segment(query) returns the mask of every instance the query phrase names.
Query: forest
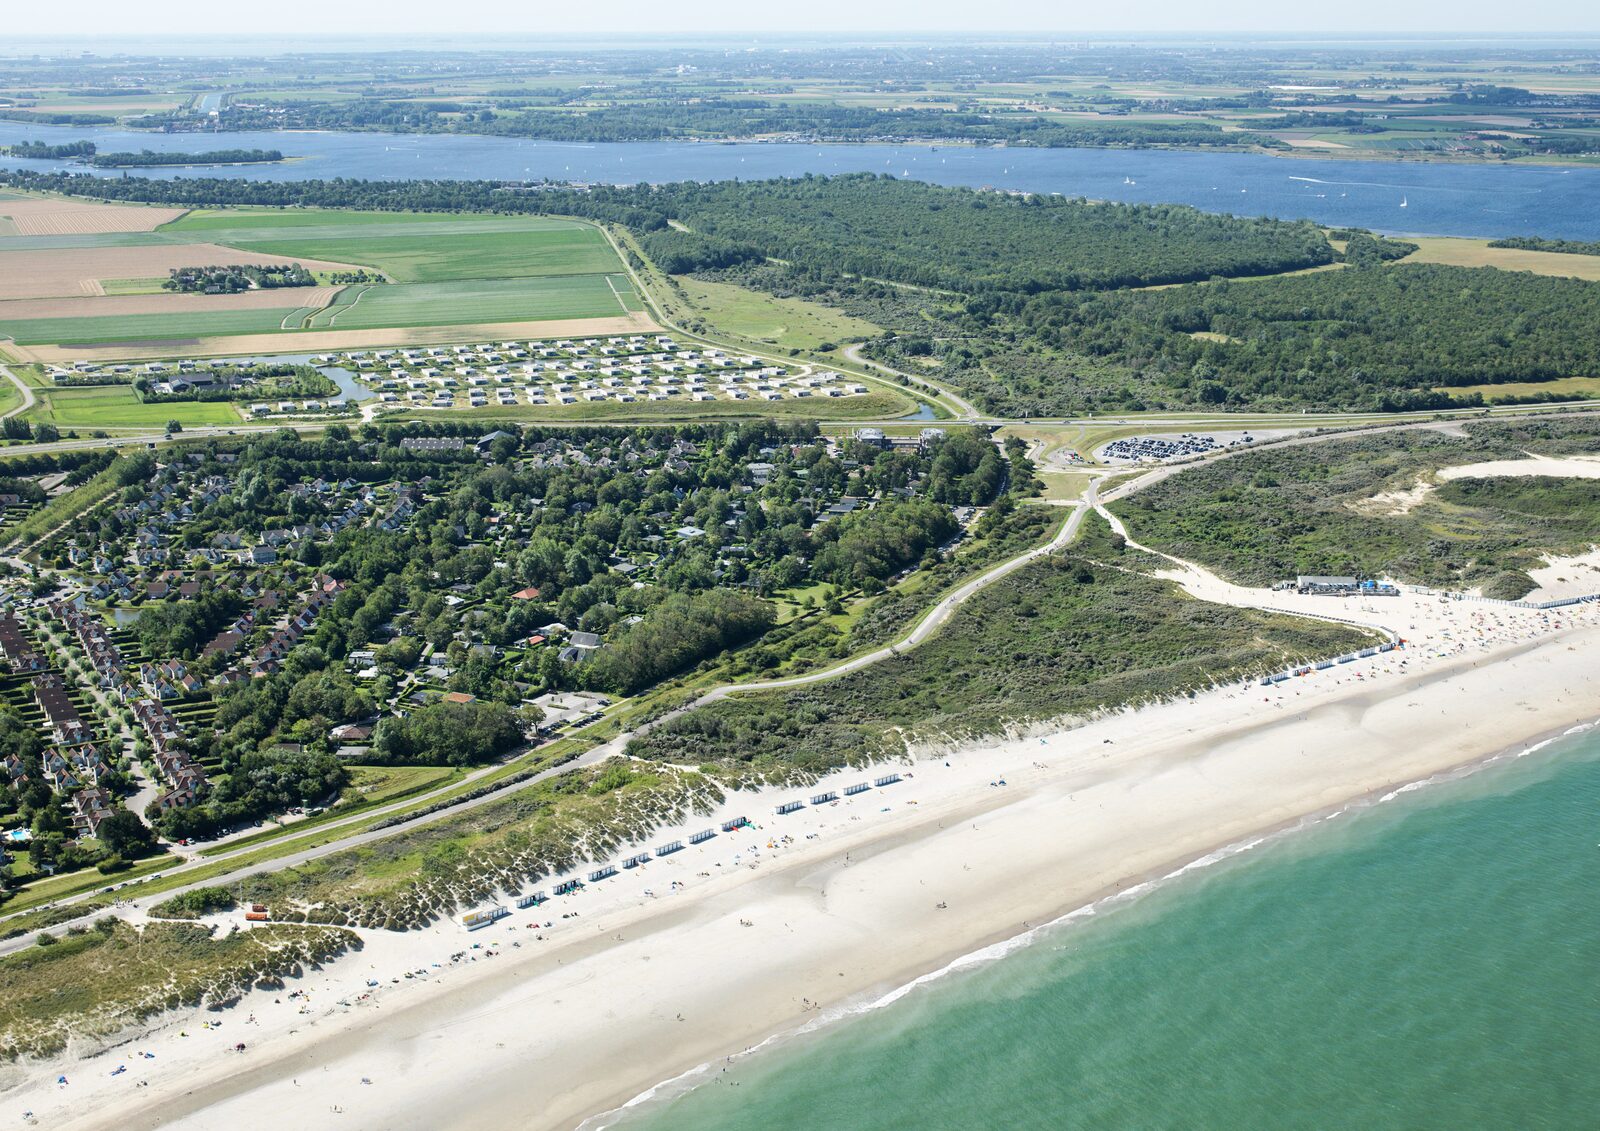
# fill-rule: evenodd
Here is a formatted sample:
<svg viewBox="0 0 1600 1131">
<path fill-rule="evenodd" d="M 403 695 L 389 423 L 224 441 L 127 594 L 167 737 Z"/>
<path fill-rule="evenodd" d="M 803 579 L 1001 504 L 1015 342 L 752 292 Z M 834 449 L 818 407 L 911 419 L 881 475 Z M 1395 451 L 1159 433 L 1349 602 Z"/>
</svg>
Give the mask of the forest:
<svg viewBox="0 0 1600 1131">
<path fill-rule="evenodd" d="M 1600 241 L 1587 241 L 1521 236 L 1493 240 L 1486 245 L 1491 248 L 1503 248 L 1587 255 L 1600 255 Z"/>
<path fill-rule="evenodd" d="M 816 103 L 791 104 L 750 98 L 685 97 L 676 93 L 664 99 L 578 109 L 563 107 L 517 109 L 410 100 L 357 99 L 325 102 L 287 101 L 225 107 L 219 115 L 220 128 L 230 130 L 312 129 L 405 132 L 453 132 L 559 141 L 596 142 L 783 137 L 822 141 L 968 141 L 1044 147 L 1147 147 L 1167 145 L 1236 148 L 1283 148 L 1275 138 L 1198 122 L 1148 122 L 1060 121 L 1031 115 L 916 108 L 883 109 Z M 142 119 L 141 126 L 190 125 L 182 116 Z"/>
<path fill-rule="evenodd" d="M 1495 381 L 1542 381 L 1600 371 L 1600 339 L 1573 330 L 1600 322 L 1600 283 L 1497 270 L 1405 263 L 1384 267 L 1352 268 L 1271 279 L 1145 291 L 1126 291 L 1081 297 L 1056 293 L 1014 299 L 995 312 L 1051 346 L 1153 372 L 1165 383 L 1203 404 L 1394 410 L 1451 406 L 1462 401 L 1433 387 L 1466 386 Z"/>
<path fill-rule="evenodd" d="M 283 161 L 284 155 L 279 150 L 233 149 L 198 152 L 159 152 L 146 149 L 138 152 L 97 153 L 90 158 L 91 165 L 104 168 L 143 167 L 188 165 L 269 163 Z"/>
<path fill-rule="evenodd" d="M 236 264 L 172 268 L 162 285 L 165 290 L 181 293 L 231 294 L 253 289 L 269 289 L 315 286 L 315 275 L 298 264 L 278 265 Z"/>
<path fill-rule="evenodd" d="M 24 141 L 0 148 L 0 152 L 7 156 L 30 159 L 63 159 L 83 157 L 92 157 L 96 151 L 96 144 L 91 141 L 85 140 L 71 143 L 51 144 L 46 142 Z"/>
<path fill-rule="evenodd" d="M 824 302 L 889 329 L 866 347 L 873 359 L 948 382 L 988 411 L 1015 415 L 1194 407 L 1401 411 L 1481 405 L 1475 385 L 1500 381 L 1539 382 L 1600 371 L 1600 339 L 1572 331 L 1600 314 L 1600 284 L 1496 269 L 1406 263 L 1413 244 L 1344 228 L 1327 234 L 1315 224 L 1210 214 L 1182 206 L 1112 204 L 941 187 L 867 174 L 761 181 L 577 189 L 474 182 L 300 182 L 289 184 L 199 179 L 86 183 L 80 176 L 11 173 L 0 183 L 133 200 L 185 204 L 262 203 L 437 211 L 545 212 L 619 224 L 633 231 L 643 252 L 669 273 L 687 273 Z"/>
</svg>

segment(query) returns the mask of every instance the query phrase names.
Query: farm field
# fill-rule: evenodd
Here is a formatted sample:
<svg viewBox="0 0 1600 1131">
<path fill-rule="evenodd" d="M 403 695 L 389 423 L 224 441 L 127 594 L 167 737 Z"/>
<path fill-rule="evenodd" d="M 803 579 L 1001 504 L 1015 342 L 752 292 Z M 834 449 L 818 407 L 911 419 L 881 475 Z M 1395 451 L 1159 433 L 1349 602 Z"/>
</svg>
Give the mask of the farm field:
<svg viewBox="0 0 1600 1131">
<path fill-rule="evenodd" d="M 12 339 L 12 352 L 32 360 L 61 362 L 449 342 L 484 336 L 487 327 L 511 327 L 516 336 L 654 330 L 623 266 L 599 229 L 575 221 L 541 217 L 267 209 L 212 210 L 193 212 L 17 197 L 0 201 L 16 217 L 0 229 L 0 339 Z M 211 295 L 166 293 L 159 286 L 173 268 L 238 263 L 301 264 L 329 282 L 343 272 L 379 273 L 388 281 Z M 46 223 L 47 207 L 67 206 L 71 217 Z M 22 218 L 37 214 L 30 228 Z"/>
<path fill-rule="evenodd" d="M 162 428 L 168 421 L 177 420 L 186 425 L 226 425 L 238 423 L 240 416 L 231 405 L 222 402 L 143 404 L 128 384 L 40 390 L 37 394 L 37 403 L 26 415 L 27 419 L 53 424 L 61 429 Z"/>
<path fill-rule="evenodd" d="M 460 324 L 470 322 L 502 322 L 601 317 L 618 313 L 620 302 L 606 275 L 586 275 L 563 278 L 492 279 L 423 284 L 355 286 L 346 289 L 333 306 L 318 312 L 310 319 L 307 329 L 373 329 L 393 327 Z"/>
<path fill-rule="evenodd" d="M 115 318 L 133 315 L 275 309 L 280 311 L 303 307 L 318 309 L 327 305 L 342 287 L 306 287 L 254 290 L 222 295 L 176 294 L 162 290 L 157 280 L 154 287 L 115 288 L 123 293 L 92 296 L 73 298 L 19 299 L 0 304 L 0 314 L 19 340 L 29 339 L 10 327 L 33 320 Z M 140 280 L 126 280 L 132 285 Z"/>
<path fill-rule="evenodd" d="M 0 200 L 0 216 L 8 219 L 17 236 L 40 236 L 140 232 L 150 231 L 183 215 L 185 210 L 181 208 L 115 205 L 52 197 L 38 197 L 9 194 Z"/>
<path fill-rule="evenodd" d="M 192 342 L 201 337 L 281 331 L 285 317 L 297 307 L 292 298 L 287 306 L 272 308 L 241 308 L 202 310 L 185 307 L 166 313 L 150 313 L 82 318 L 62 317 L 0 321 L 0 336 L 11 336 L 21 345 L 45 344 L 115 346 L 119 344 L 154 340 L 169 341 L 175 344 Z"/>
<path fill-rule="evenodd" d="M 11 346 L 7 351 L 23 360 L 57 365 L 83 358 L 132 360 L 240 356 L 293 352 L 332 352 L 375 348 L 400 344 L 427 346 L 490 340 L 575 337 L 654 332 L 660 329 L 648 316 L 637 313 L 610 316 L 521 322 L 474 323 L 367 330 L 305 330 L 289 335 L 277 328 L 269 332 L 176 339 L 153 339 L 121 343 L 113 350 L 88 350 L 82 346 L 63 345 Z"/>
<path fill-rule="evenodd" d="M 1419 245 L 1419 250 L 1406 258 L 1403 262 L 1412 263 L 1424 262 L 1467 267 L 1492 266 L 1506 270 L 1525 271 L 1548 275 L 1600 280 L 1600 256 L 1510 248 L 1490 248 L 1487 240 L 1439 237 L 1407 237 L 1408 241 Z"/>
<path fill-rule="evenodd" d="M 604 274 L 621 268 L 603 235 L 591 226 L 561 220 L 491 217 L 475 220 L 424 215 L 336 212 L 306 214 L 302 211 L 213 213 L 183 219 L 167 227 L 164 233 L 176 236 L 191 232 L 207 240 L 295 259 L 335 259 L 377 268 L 397 282 L 425 282 L 552 275 Z"/>
</svg>

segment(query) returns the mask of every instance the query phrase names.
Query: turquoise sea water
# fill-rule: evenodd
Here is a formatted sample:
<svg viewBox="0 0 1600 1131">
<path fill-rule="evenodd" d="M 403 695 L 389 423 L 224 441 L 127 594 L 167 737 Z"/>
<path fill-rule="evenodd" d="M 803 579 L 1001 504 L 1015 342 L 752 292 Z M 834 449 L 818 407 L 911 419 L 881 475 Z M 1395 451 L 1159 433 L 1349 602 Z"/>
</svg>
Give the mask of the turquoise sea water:
<svg viewBox="0 0 1600 1131">
<path fill-rule="evenodd" d="M 1218 1128 L 1270 1131 L 1340 1128 L 1592 1128 L 1600 1125 L 1600 733 L 1591 731 L 1533 754 L 1356 810 L 1175 879 L 1138 899 L 1054 928 L 995 962 L 924 985 L 892 1003 L 756 1053 L 689 1092 L 641 1106 L 621 1122 L 633 1131 L 731 1131 L 739 1129 Z"/>
</svg>

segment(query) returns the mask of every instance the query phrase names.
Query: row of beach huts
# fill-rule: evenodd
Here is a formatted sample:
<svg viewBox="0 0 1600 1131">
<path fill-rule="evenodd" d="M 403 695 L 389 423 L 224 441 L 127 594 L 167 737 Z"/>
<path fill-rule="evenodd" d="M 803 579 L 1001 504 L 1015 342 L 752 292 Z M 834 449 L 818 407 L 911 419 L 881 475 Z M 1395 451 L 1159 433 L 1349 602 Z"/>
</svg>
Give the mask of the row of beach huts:
<svg viewBox="0 0 1600 1131">
<path fill-rule="evenodd" d="M 684 849 L 684 840 L 672 840 L 624 858 L 619 864 L 601 864 L 587 873 L 588 883 L 596 883 L 617 875 L 619 870 L 635 869 L 655 858 L 664 858 Z M 585 882 L 573 876 L 554 884 L 548 896 L 544 889 L 518 896 L 514 901 L 517 909 L 535 908 L 552 898 L 576 893 L 584 889 Z M 464 914 L 460 923 L 469 931 L 481 929 L 509 916 L 513 912 L 503 905 Z M 689 845 L 703 844 L 722 834 L 753 826 L 746 817 L 740 816 L 723 821 L 718 828 L 706 828 L 690 835 L 687 839 Z M 843 796 L 854 796 L 875 788 L 884 788 L 902 780 L 898 772 L 875 778 L 870 784 L 864 781 L 843 788 Z M 814 795 L 808 804 L 816 807 L 840 800 L 840 791 L 829 790 Z M 806 807 L 806 801 L 795 800 L 778 804 L 773 810 L 777 816 L 796 812 Z"/>
</svg>

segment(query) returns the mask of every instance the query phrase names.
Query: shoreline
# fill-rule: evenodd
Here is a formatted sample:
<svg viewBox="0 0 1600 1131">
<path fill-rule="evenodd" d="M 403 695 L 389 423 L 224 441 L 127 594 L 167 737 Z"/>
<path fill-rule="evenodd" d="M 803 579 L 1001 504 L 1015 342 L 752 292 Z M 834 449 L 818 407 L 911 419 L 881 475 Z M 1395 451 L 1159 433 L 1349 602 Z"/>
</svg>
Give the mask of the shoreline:
<svg viewBox="0 0 1600 1131">
<path fill-rule="evenodd" d="M 1106 715 L 1072 729 L 927 752 L 897 786 L 762 824 L 739 841 L 767 839 L 768 853 L 721 838 L 603 883 L 557 908 L 536 942 L 516 924 L 470 936 L 453 922 L 401 936 L 364 934 L 373 971 L 496 937 L 500 961 L 450 968 L 324 1011 L 252 994 L 230 1012 L 183 1011 L 130 1040 L 163 1050 L 141 1093 L 130 1091 L 138 1077 L 106 1078 L 123 1044 L 92 1058 L 25 1066 L 31 1081 L 7 1094 L 64 1127 L 271 1126 L 286 1116 L 316 1121 L 333 1105 L 371 1126 L 434 1128 L 497 1120 L 535 1128 L 591 1125 L 717 1060 L 876 1003 L 991 948 L 1025 945 L 1024 934 L 1110 899 L 1121 899 L 1233 848 L 1529 746 L 1529 735 L 1558 735 L 1600 716 L 1600 688 L 1582 679 L 1600 653 L 1600 607 L 1551 613 L 1406 597 L 1383 603 L 1384 619 L 1414 640 L 1411 647 L 1267 689 L 1236 684 L 1186 699 Z M 178 1028 L 221 1017 L 231 1029 L 245 1012 L 263 1014 L 247 1060 L 222 1055 L 222 1037 L 178 1040 Z M 364 977 L 357 958 L 301 980 L 320 996 Z M 759 805 L 813 791 L 796 789 L 732 795 L 721 811 L 760 812 Z M 686 881 L 655 897 L 639 883 L 665 884 L 667 874 Z M 56 1070 L 76 1072 L 71 1089 L 50 1089 Z M 97 1098 L 121 1096 L 115 1120 Z M 448 1095 L 428 1089 L 427 1079 L 452 1081 Z M 576 922 L 554 918 L 565 907 L 583 910 Z"/>
<path fill-rule="evenodd" d="M 1591 721 L 1551 731 L 1392 788 L 1372 790 L 1341 803 L 1250 833 L 1197 854 L 1175 859 L 1144 874 L 1129 877 L 1082 900 L 1063 906 L 1053 917 L 1037 925 L 982 941 L 938 966 L 907 977 L 906 981 L 873 998 L 843 1003 L 813 1021 L 769 1033 L 756 1044 L 726 1058 L 732 1064 L 753 1056 L 771 1054 L 781 1045 L 822 1033 L 835 1025 L 889 1007 L 910 994 L 964 972 L 985 967 L 1070 926 L 1149 895 L 1188 874 L 1219 865 L 1319 827 L 1346 814 L 1364 811 L 1414 792 L 1467 779 L 1498 766 L 1513 764 L 1565 738 L 1574 738 L 1600 728 L 1600 715 Z M 577 1125 L 576 1131 L 605 1131 L 634 1118 L 640 1108 L 664 1104 L 701 1086 L 698 1078 L 716 1067 L 714 1062 L 705 1062 L 657 1083 L 615 1107 L 592 1114 Z"/>
</svg>

